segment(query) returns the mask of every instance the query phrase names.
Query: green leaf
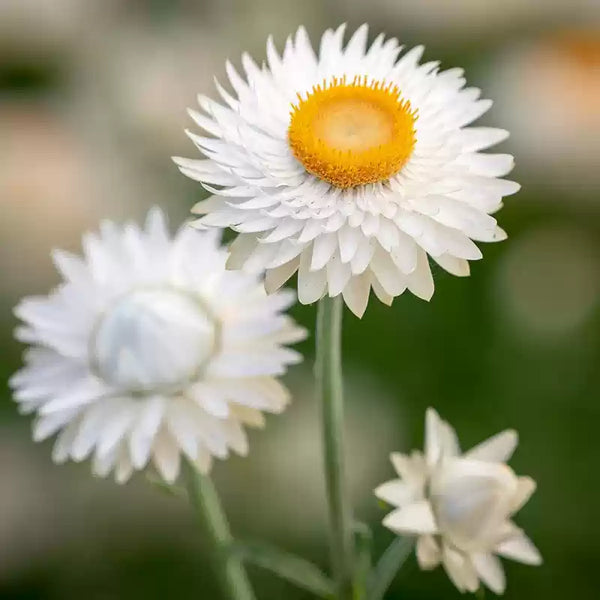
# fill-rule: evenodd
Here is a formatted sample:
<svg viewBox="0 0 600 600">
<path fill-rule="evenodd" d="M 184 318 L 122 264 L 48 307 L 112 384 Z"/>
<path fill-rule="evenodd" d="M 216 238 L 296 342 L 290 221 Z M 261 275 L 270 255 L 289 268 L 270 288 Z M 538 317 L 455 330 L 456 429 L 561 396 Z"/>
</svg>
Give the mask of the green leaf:
<svg viewBox="0 0 600 600">
<path fill-rule="evenodd" d="M 229 554 L 236 556 L 245 562 L 256 565 L 270 571 L 293 584 L 323 598 L 332 598 L 335 592 L 334 584 L 316 565 L 302 558 L 261 542 L 245 542 L 235 541 L 228 548 Z"/>
<path fill-rule="evenodd" d="M 370 529 L 365 523 L 355 523 L 353 529 L 354 534 L 355 552 L 354 592 L 354 600 L 364 600 L 366 597 L 366 585 L 368 576 L 372 566 L 371 558 L 372 550 L 372 541 L 373 537 Z"/>
<path fill-rule="evenodd" d="M 368 600 L 382 600 L 385 593 L 391 584 L 397 573 L 409 556 L 414 544 L 414 539 L 410 538 L 404 538 L 398 537 L 387 548 L 368 578 L 367 585 L 367 596 Z"/>
</svg>

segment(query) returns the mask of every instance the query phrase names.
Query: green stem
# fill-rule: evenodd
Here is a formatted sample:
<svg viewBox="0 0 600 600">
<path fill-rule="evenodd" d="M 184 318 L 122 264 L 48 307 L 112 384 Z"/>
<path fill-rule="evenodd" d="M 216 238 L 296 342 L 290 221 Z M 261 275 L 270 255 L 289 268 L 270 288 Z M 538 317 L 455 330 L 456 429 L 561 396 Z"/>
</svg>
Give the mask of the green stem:
<svg viewBox="0 0 600 600">
<path fill-rule="evenodd" d="M 332 569 L 339 600 L 352 600 L 353 547 L 352 532 L 352 519 L 348 493 L 345 486 L 344 448 L 343 437 L 343 403 L 341 353 L 341 327 L 343 306 L 341 296 L 333 298 L 325 297 L 319 301 L 317 319 L 317 346 L 316 375 L 321 404 L 323 428 L 323 440 L 326 486 L 328 500 L 331 556 Z"/>
<path fill-rule="evenodd" d="M 378 562 L 367 581 L 367 596 L 368 600 L 382 600 L 389 587 L 413 549 L 414 545 L 414 539 L 401 537 L 397 537 L 388 547 Z"/>
<path fill-rule="evenodd" d="M 256 600 L 244 567 L 241 561 L 238 557 L 228 555 L 228 549 L 233 540 L 225 514 L 222 507 L 215 487 L 210 477 L 199 472 L 188 461 L 184 461 L 184 475 L 186 480 L 189 498 L 208 541 L 215 571 L 219 580 L 223 596 L 229 600 Z"/>
</svg>

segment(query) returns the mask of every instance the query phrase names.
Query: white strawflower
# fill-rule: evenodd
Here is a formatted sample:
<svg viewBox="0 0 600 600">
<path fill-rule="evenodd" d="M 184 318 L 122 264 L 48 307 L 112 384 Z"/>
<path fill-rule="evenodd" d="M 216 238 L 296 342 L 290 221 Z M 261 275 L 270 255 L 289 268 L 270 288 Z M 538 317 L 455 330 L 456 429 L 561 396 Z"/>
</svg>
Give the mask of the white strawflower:
<svg viewBox="0 0 600 600">
<path fill-rule="evenodd" d="M 213 195 L 193 209 L 204 216 L 197 222 L 201 226 L 228 226 L 241 233 L 232 246 L 228 267 L 257 272 L 266 268 L 266 291 L 273 292 L 298 270 L 298 293 L 301 303 L 313 303 L 324 295 L 342 295 L 350 309 L 360 317 L 365 311 L 371 286 L 380 300 L 388 304 L 407 289 L 429 301 L 434 289 L 427 253 L 448 272 L 461 276 L 469 275 L 468 261 L 481 258 L 481 253 L 472 240 L 491 242 L 506 238 L 490 214 L 502 207 L 502 197 L 516 192 L 520 185 L 500 178 L 513 169 L 513 157 L 506 154 L 483 154 L 479 152 L 505 139 L 509 133 L 500 129 L 466 127 L 489 109 L 492 101 L 479 99 L 480 89 L 465 87 L 462 68 L 438 72 L 438 62 L 419 63 L 424 48 L 419 46 L 402 55 L 397 40 L 380 35 L 367 47 L 367 25 L 362 25 L 344 45 L 344 26 L 324 32 L 318 54 L 314 53 L 304 28 L 299 28 L 294 38 L 288 39 L 281 57 L 270 38 L 267 42 L 267 64 L 259 66 L 245 53 L 242 58 L 245 79 L 227 62 L 227 73 L 234 91 L 232 95 L 216 84 L 224 104 L 199 95 L 201 112 L 190 111 L 192 118 L 209 136 L 187 133 L 206 158 L 201 160 L 174 158 L 183 174 L 201 182 Z"/>
<path fill-rule="evenodd" d="M 52 458 L 59 463 L 70 458 L 79 461 L 93 455 L 93 471 L 103 477 L 113 470 L 119 483 L 151 461 L 168 483 L 178 476 L 181 452 L 205 472 L 210 468 L 212 457 L 225 458 L 231 450 L 244 455 L 248 448 L 243 425 L 262 426 L 262 411 L 281 412 L 289 401 L 288 392 L 276 379 L 291 364 L 301 360 L 301 355 L 283 346 L 305 338 L 305 331 L 281 312 L 293 303 L 293 293 L 287 292 L 268 297 L 256 276 L 225 270 L 226 250 L 219 245 L 219 232 L 199 232 L 186 227 L 170 238 L 162 212 L 152 209 L 143 230 L 131 223 L 121 228 L 108 221 L 102 224 L 99 235 L 88 233 L 83 238 L 84 258 L 57 250 L 52 257 L 65 281 L 49 296 L 26 298 L 16 307 L 16 315 L 25 323 L 17 331 L 18 339 L 34 346 L 26 351 L 26 366 L 10 379 L 22 413 L 37 413 L 32 435 L 37 442 L 59 432 Z"/>
<path fill-rule="evenodd" d="M 449 577 L 461 592 L 478 590 L 480 580 L 495 593 L 502 594 L 506 585 L 504 571 L 498 555 L 532 565 L 539 565 L 542 561 L 540 554 L 528 537 L 510 519 L 526 503 L 537 486 L 530 477 L 519 477 L 505 464 L 512 454 L 518 442 L 516 431 L 506 430 L 481 443 L 462 455 L 455 432 L 449 424 L 443 421 L 433 409 L 427 409 L 425 452 L 414 451 L 410 456 L 394 453 L 390 458 L 400 478 L 383 484 L 375 490 L 376 496 L 397 508 L 385 517 L 383 524 L 398 535 L 417 536 L 416 556 L 421 569 L 432 569 L 442 563 Z"/>
</svg>

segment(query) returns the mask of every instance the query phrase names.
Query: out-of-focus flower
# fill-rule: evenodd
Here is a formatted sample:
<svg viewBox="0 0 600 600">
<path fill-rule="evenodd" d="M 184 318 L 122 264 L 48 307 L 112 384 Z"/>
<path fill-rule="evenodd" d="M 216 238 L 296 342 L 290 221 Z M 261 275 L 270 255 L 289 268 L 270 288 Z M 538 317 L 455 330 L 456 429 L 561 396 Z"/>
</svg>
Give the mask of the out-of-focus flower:
<svg viewBox="0 0 600 600">
<path fill-rule="evenodd" d="M 426 32 L 429 37 L 435 35 L 437 39 L 448 39 L 460 37 L 463 43 L 467 36 L 472 40 L 502 32 L 514 31 L 516 27 L 551 22 L 562 22 L 594 13 L 594 2 L 587 0 L 575 0 L 567 3 L 563 0 L 546 0 L 543 4 L 518 0 L 506 0 L 502 3 L 477 0 L 426 0 L 373 0 L 368 3 L 358 0 L 338 0 L 340 9 L 356 22 L 366 18 L 374 18 L 390 27 L 402 28 L 404 30 Z"/>
<path fill-rule="evenodd" d="M 511 430 L 501 432 L 462 454 L 453 428 L 432 409 L 427 410 L 425 452 L 414 451 L 411 455 L 391 454 L 392 462 L 400 478 L 383 484 L 375 490 L 376 497 L 397 507 L 385 517 L 383 524 L 397 534 L 417 537 L 416 555 L 421 569 L 432 569 L 442 563 L 449 577 L 460 591 L 476 592 L 480 580 L 493 591 L 499 594 L 503 593 L 506 585 L 503 567 L 496 554 L 535 566 L 541 563 L 541 556 L 527 536 L 510 519 L 527 501 L 535 489 L 535 483 L 530 477 L 519 477 L 506 465 L 517 444 L 517 433 Z"/>
<path fill-rule="evenodd" d="M 488 85 L 498 99 L 497 114 L 514 133 L 511 139 L 520 158 L 527 167 L 538 170 L 544 181 L 568 187 L 569 193 L 588 190 L 598 179 L 597 158 L 600 154 L 600 112 L 598 108 L 600 96 L 600 30 L 596 28 L 555 32 L 535 41 L 516 45 L 499 56 L 495 64 L 488 71 L 494 74 Z"/>
<path fill-rule="evenodd" d="M 11 378 L 15 398 L 24 413 L 36 412 L 33 439 L 42 440 L 60 431 L 53 453 L 54 461 L 82 460 L 93 454 L 93 472 L 104 477 L 114 469 L 117 481 L 126 481 L 134 469 L 143 469 L 151 458 L 164 479 L 171 482 L 178 476 L 181 452 L 206 473 L 213 457 L 225 458 L 231 449 L 243 455 L 248 451 L 243 425 L 262 426 L 262 411 L 281 412 L 289 401 L 288 392 L 276 379 L 290 364 L 300 361 L 301 355 L 283 346 L 302 339 L 306 332 L 281 312 L 294 301 L 290 291 L 268 298 L 256 277 L 225 271 L 226 251 L 220 247 L 217 232 L 199 233 L 185 227 L 171 240 L 161 211 L 152 210 L 143 231 L 131 223 L 120 229 L 110 222 L 102 224 L 100 235 L 88 234 L 83 239 L 84 259 L 59 250 L 53 259 L 65 282 L 49 296 L 25 298 L 15 311 L 25 324 L 16 331 L 19 340 L 34 346 L 26 352 L 26 366 Z"/>
<path fill-rule="evenodd" d="M 135 177 L 135 167 L 130 157 L 117 153 L 115 144 L 105 134 L 111 128 L 99 118 L 90 118 L 90 106 L 67 101 L 60 106 L 41 100 L 14 99 L 0 102 L 0 120 L 3 138 L 0 147 L 0 234 L 4 251 L 0 253 L 0 269 L 4 293 L 0 303 L 7 309 L 21 297 L 42 286 L 55 285 L 56 277 L 47 258 L 48 247 L 75 248 L 80 242 L 81 232 L 95 226 L 99 219 L 108 216 L 114 219 L 130 218 L 142 215 L 165 195 L 159 195 L 160 186 L 149 184 L 144 172 Z M 13 260 L 18 251 L 19 261 Z M 178 216 L 185 216 L 185 208 Z M 28 235 L 21 234 L 27 229 Z"/>
<path fill-rule="evenodd" d="M 527 336 L 535 335 L 544 337 L 570 334 L 589 319 L 600 302 L 600 273 L 598 269 L 598 261 L 600 257 L 600 246 L 591 234 L 583 229 L 561 226 L 540 227 L 524 233 L 512 243 L 503 257 L 498 272 L 498 308 L 508 316 L 515 334 Z"/>
<path fill-rule="evenodd" d="M 74 0 L 3 0 L 0 4 L 0 48 L 4 55 L 34 55 L 38 59 L 45 59 L 54 52 L 65 50 L 80 38 L 88 23 L 96 22 L 97 10 L 102 5 L 109 4 L 91 0 L 85 3 Z"/>
<path fill-rule="evenodd" d="M 317 57 L 303 27 L 287 43 L 280 57 L 271 39 L 267 43 L 268 68 L 259 68 L 246 53 L 242 59 L 246 80 L 228 62 L 227 71 L 236 97 L 217 87 L 225 105 L 200 95 L 202 114 L 191 110 L 192 119 L 212 137 L 188 134 L 207 159 L 175 159 L 183 173 L 205 185 L 214 195 L 193 209 L 204 216 L 198 226 L 229 226 L 241 233 L 232 245 L 228 267 L 257 272 L 267 268 L 266 290 L 275 291 L 298 270 L 299 301 L 311 304 L 326 294 L 342 297 L 358 317 L 365 312 L 371 287 L 386 305 L 407 289 L 427 301 L 432 297 L 434 286 L 427 255 L 456 276 L 469 275 L 469 261 L 481 258 L 481 252 L 472 240 L 492 242 L 506 238 L 491 214 L 502 206 L 502 197 L 520 189 L 516 183 L 499 178 L 511 171 L 514 159 L 508 154 L 484 154 L 480 152 L 507 137 L 506 130 L 466 127 L 488 110 L 492 101 L 480 99 L 479 89 L 466 88 L 461 68 L 438 72 L 438 62 L 418 64 L 424 48 L 417 47 L 398 58 L 401 50 L 396 39 L 380 36 L 367 48 L 367 25 L 362 25 L 344 47 L 344 26 L 324 32 Z"/>
<path fill-rule="evenodd" d="M 77 242 L 83 227 L 97 220 L 101 205 L 96 200 L 93 171 L 99 166 L 68 120 L 55 113 L 43 102 L 13 102 L 3 102 L 0 108 L 0 121 L 2 125 L 2 143 L 0 147 L 0 207 L 2 211 L 0 222 L 0 234 L 5 251 L 0 252 L 0 269 L 5 293 L 21 294 L 35 285 L 50 283 L 49 271 L 44 264 L 47 248 L 60 242 L 67 246 Z M 18 248 L 19 264 L 13 260 Z M 27 228 L 28 236 L 21 234 Z"/>
<path fill-rule="evenodd" d="M 183 110 L 199 91 L 204 91 L 213 86 L 213 74 L 226 55 L 223 36 L 208 28 L 190 27 L 189 23 L 176 20 L 165 23 L 161 28 L 146 27 L 141 29 L 137 23 L 115 27 L 110 34 L 110 46 L 106 47 L 106 39 L 96 39 L 89 43 L 92 50 L 87 58 L 93 69 L 83 64 L 83 68 L 89 71 L 81 76 L 93 77 L 95 81 L 87 82 L 99 93 L 98 86 L 102 86 L 103 108 L 114 111 L 113 119 L 129 134 L 128 144 L 137 144 L 142 151 L 160 153 L 161 163 L 167 148 L 177 148 L 181 140 L 180 131 L 184 124 Z M 161 144 L 153 143 L 160 138 Z"/>
</svg>

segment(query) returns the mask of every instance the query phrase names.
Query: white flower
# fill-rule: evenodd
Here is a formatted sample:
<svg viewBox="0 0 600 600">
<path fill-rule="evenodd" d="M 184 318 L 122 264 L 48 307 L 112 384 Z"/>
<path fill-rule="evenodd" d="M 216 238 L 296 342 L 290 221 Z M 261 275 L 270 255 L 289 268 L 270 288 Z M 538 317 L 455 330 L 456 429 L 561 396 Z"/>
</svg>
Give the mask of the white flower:
<svg viewBox="0 0 600 600">
<path fill-rule="evenodd" d="M 485 127 L 466 127 L 489 109 L 491 102 L 480 98 L 480 89 L 466 87 L 462 69 L 438 70 L 438 62 L 419 63 L 424 47 L 416 47 L 398 58 L 402 49 L 396 40 L 379 35 L 367 49 L 367 25 L 362 25 L 343 47 L 344 26 L 324 32 L 317 56 L 302 26 L 287 42 L 281 57 L 270 38 L 267 44 L 267 64 L 259 66 L 245 53 L 242 58 L 245 79 L 227 62 L 227 73 L 235 94 L 231 95 L 217 83 L 223 104 L 199 95 L 202 112 L 190 111 L 192 118 L 209 136 L 187 133 L 206 158 L 201 160 L 174 158 L 183 174 L 201 182 L 213 195 L 193 209 L 204 216 L 197 222 L 199 226 L 228 226 L 241 233 L 232 246 L 228 266 L 255 272 L 266 269 L 266 291 L 275 291 L 298 270 L 298 293 L 301 303 L 312 303 L 324 295 L 342 294 L 349 308 L 360 317 L 365 311 L 371 286 L 380 300 L 388 304 L 407 289 L 429 301 L 434 289 L 427 253 L 448 272 L 461 276 L 469 275 L 468 260 L 481 259 L 481 253 L 472 240 L 491 242 L 506 238 L 490 214 L 502 207 L 502 197 L 516 192 L 520 185 L 500 178 L 513 169 L 513 156 L 479 152 L 507 138 L 507 131 Z"/>
<path fill-rule="evenodd" d="M 461 455 L 455 431 L 449 424 L 441 420 L 433 409 L 427 409 L 425 454 L 416 451 L 410 456 L 394 453 L 390 458 L 400 478 L 383 484 L 375 490 L 376 496 L 397 508 L 385 517 L 383 524 L 397 534 L 417 537 L 416 555 L 421 569 L 433 569 L 441 562 L 451 580 L 461 592 L 475 592 L 480 580 L 495 593 L 502 594 L 505 588 L 505 577 L 502 565 L 496 554 L 528 564 L 539 565 L 542 560 L 538 551 L 526 535 L 510 519 L 527 501 L 535 489 L 535 482 L 530 477 L 518 477 L 505 463 L 511 456 L 517 444 L 517 433 L 511 430 L 503 431 Z"/>
<path fill-rule="evenodd" d="M 291 364 L 301 360 L 301 355 L 282 346 L 305 338 L 305 331 L 281 312 L 293 302 L 293 294 L 287 292 L 268 297 L 255 276 L 225 270 L 226 251 L 219 246 L 219 234 L 184 228 L 171 239 L 162 213 L 155 208 L 149 215 L 144 231 L 132 223 L 120 228 L 109 222 L 102 223 L 100 235 L 87 233 L 83 239 L 84 259 L 59 250 L 52 256 L 65 281 L 49 296 L 23 299 L 15 313 L 26 324 L 17 330 L 17 339 L 35 346 L 26 352 L 26 366 L 10 379 L 22 413 L 37 413 L 32 435 L 37 442 L 59 432 L 52 458 L 59 463 L 71 458 L 79 462 L 93 454 L 93 472 L 104 477 L 113 469 L 119 483 L 128 479 L 134 469 L 143 469 L 151 459 L 165 481 L 173 481 L 178 476 L 181 452 L 205 473 L 210 467 L 212 457 L 225 458 L 231 449 L 242 455 L 247 453 L 247 439 L 242 425 L 262 426 L 262 411 L 281 412 L 288 402 L 288 392 L 276 379 Z"/>
</svg>

